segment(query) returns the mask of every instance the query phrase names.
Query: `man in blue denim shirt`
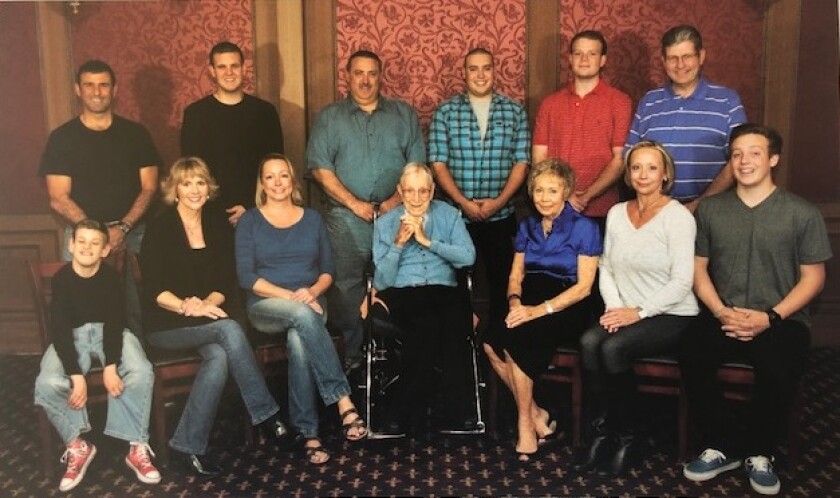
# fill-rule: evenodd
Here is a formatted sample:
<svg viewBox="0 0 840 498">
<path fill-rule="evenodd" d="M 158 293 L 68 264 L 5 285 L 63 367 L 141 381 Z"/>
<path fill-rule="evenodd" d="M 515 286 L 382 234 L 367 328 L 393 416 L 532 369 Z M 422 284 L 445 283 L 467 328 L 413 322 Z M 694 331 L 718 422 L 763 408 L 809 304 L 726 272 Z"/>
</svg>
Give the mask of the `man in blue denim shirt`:
<svg viewBox="0 0 840 498">
<path fill-rule="evenodd" d="M 507 310 L 506 293 L 508 276 L 513 258 L 512 238 L 517 227 L 512 198 L 525 179 L 530 158 L 530 136 L 526 112 L 521 105 L 508 98 L 493 91 L 494 75 L 494 57 L 485 48 L 475 48 L 467 54 L 464 64 L 466 92 L 453 97 L 438 108 L 431 123 L 429 139 L 430 157 L 438 183 L 454 204 L 460 207 L 473 242 L 483 261 L 489 288 L 489 328 L 503 328 Z"/>
<path fill-rule="evenodd" d="M 328 209 L 325 216 L 336 263 L 335 281 L 329 295 L 330 321 L 342 332 L 345 343 L 345 358 L 347 371 L 361 364 L 362 326 L 359 309 L 365 293 L 364 271 L 370 263 L 373 232 L 372 223 L 375 215 L 389 211 L 402 203 L 396 189 L 403 166 L 409 162 L 426 162 L 426 153 L 422 132 L 415 111 L 406 103 L 380 96 L 379 91 L 382 64 L 375 52 L 357 51 L 350 56 L 347 66 L 350 96 L 327 107 L 317 117 L 307 149 L 307 167 L 329 198 Z"/>
</svg>

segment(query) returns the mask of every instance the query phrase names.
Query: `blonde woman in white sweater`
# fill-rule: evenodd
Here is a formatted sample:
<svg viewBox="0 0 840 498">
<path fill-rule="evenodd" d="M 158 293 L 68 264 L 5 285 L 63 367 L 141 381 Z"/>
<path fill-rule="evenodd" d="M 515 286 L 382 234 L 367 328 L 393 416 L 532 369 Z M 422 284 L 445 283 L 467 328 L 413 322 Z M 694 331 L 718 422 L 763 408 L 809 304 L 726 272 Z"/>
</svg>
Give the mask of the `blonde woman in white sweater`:
<svg viewBox="0 0 840 498">
<path fill-rule="evenodd" d="M 624 180 L 636 193 L 635 199 L 615 205 L 608 213 L 606 224 L 605 249 L 599 265 L 599 286 L 606 308 L 598 323 L 584 333 L 581 339 L 581 349 L 591 413 L 594 417 L 595 434 L 590 447 L 576 467 L 580 471 L 596 470 L 600 476 L 611 476 L 622 473 L 632 458 L 634 447 L 634 405 L 635 385 L 632 363 L 635 358 L 670 352 L 677 346 L 683 331 L 698 313 L 698 304 L 692 292 L 694 248 L 696 229 L 694 218 L 683 205 L 667 195 L 674 181 L 674 161 L 662 146 L 654 142 L 641 141 L 629 149 L 624 162 Z"/>
</svg>

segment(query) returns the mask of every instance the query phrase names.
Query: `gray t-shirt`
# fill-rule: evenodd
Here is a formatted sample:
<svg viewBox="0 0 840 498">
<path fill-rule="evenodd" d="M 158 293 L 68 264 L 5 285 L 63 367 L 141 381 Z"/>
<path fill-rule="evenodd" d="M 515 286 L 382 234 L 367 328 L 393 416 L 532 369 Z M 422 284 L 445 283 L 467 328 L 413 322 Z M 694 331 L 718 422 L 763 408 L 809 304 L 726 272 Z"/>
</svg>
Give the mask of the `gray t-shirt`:
<svg viewBox="0 0 840 498">
<path fill-rule="evenodd" d="M 744 204 L 733 189 L 705 199 L 699 204 L 696 216 L 697 224 L 696 255 L 709 258 L 709 273 L 718 294 L 726 305 L 763 310 L 778 304 L 800 280 L 800 265 L 820 263 L 830 259 L 832 254 L 824 220 L 816 207 L 798 196 L 778 188 L 759 204 L 751 208 Z M 806 306 L 789 317 L 810 326 L 808 310 Z"/>
</svg>

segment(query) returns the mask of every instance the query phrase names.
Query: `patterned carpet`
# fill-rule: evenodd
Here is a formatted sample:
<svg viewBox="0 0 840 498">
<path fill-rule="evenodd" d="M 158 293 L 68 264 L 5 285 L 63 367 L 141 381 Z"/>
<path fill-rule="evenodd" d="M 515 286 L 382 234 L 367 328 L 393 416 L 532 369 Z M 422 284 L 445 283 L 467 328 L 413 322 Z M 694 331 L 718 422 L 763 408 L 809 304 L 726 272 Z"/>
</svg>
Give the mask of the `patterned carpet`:
<svg viewBox="0 0 840 498">
<path fill-rule="evenodd" d="M 350 496 L 629 496 L 753 496 L 742 470 L 732 471 L 702 485 L 684 480 L 676 454 L 675 400 L 648 395 L 645 399 L 645 441 L 640 459 L 624 477 L 609 479 L 577 474 L 570 468 L 575 454 L 566 441 L 541 454 L 538 460 L 522 466 L 513 461 L 513 439 L 508 429 L 498 438 L 467 436 L 437 436 L 348 444 L 339 438 L 334 410 L 326 411 L 325 443 L 334 458 L 325 466 L 318 468 L 305 464 L 299 455 L 273 445 L 244 445 L 238 403 L 233 399 L 223 406 L 211 440 L 226 474 L 222 478 L 206 481 L 183 477 L 162 468 L 163 482 L 158 485 L 140 484 L 122 463 L 126 446 L 101 435 L 102 413 L 95 410 L 92 417 L 95 429 L 90 438 L 100 449 L 83 482 L 67 496 L 106 497 L 281 497 Z M 820 349 L 813 352 L 806 380 L 806 406 L 803 413 L 803 450 L 795 474 L 781 471 L 782 496 L 805 497 L 840 496 L 840 350 Z M 65 495 L 56 489 L 63 466 L 57 462 L 62 450 L 57 446 L 53 451 L 56 461 L 54 475 L 43 476 L 38 459 L 40 450 L 35 413 L 30 397 L 39 359 L 31 357 L 0 357 L 0 490 L 0 497 L 50 496 Z M 543 387 L 544 395 L 561 416 L 568 413 L 568 394 L 563 387 Z M 511 414 L 500 417 L 510 426 Z"/>
</svg>

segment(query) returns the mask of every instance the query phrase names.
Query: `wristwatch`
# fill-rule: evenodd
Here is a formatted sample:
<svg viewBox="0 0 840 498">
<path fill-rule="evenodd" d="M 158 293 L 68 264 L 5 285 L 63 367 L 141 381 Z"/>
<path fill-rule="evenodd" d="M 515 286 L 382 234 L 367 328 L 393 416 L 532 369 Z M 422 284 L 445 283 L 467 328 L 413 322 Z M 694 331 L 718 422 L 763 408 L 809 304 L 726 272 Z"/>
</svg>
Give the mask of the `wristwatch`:
<svg viewBox="0 0 840 498">
<path fill-rule="evenodd" d="M 132 229 L 131 225 L 124 221 L 120 220 L 113 225 L 123 232 L 124 234 L 128 234 L 131 230 Z"/>
<path fill-rule="evenodd" d="M 770 327 L 777 325 L 783 321 L 782 316 L 771 307 L 766 310 L 769 320 Z"/>
</svg>

